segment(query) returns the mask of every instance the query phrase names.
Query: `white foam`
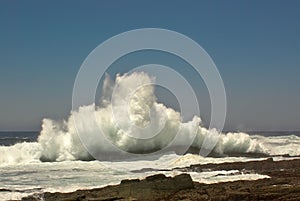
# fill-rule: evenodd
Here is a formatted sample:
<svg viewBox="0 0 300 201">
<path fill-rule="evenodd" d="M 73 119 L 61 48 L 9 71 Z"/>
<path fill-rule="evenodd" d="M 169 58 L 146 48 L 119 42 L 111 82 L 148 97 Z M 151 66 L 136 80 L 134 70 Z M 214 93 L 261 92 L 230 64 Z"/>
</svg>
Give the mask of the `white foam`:
<svg viewBox="0 0 300 201">
<path fill-rule="evenodd" d="M 104 160 L 109 160 L 115 151 L 107 142 L 106 138 L 110 140 L 113 144 L 125 151 L 136 152 L 145 152 L 162 148 L 168 145 L 179 131 L 181 138 L 174 144 L 179 147 L 189 145 L 189 141 L 193 142 L 193 134 L 196 130 L 196 137 L 192 146 L 201 149 L 204 138 L 218 138 L 218 142 L 213 151 L 220 154 L 235 153 L 264 153 L 267 151 L 260 142 L 245 133 L 236 133 L 220 134 L 213 130 L 209 130 L 201 126 L 201 121 L 200 117 L 194 117 L 190 122 L 182 122 L 180 113 L 157 102 L 152 84 L 154 79 L 143 73 L 134 73 L 130 74 L 117 75 L 115 83 L 107 76 L 104 82 L 102 105 L 99 107 L 94 105 L 82 106 L 77 110 L 72 111 L 68 119 L 61 121 L 56 121 L 49 119 L 44 119 L 42 125 L 42 130 L 38 138 L 38 144 L 33 144 L 29 145 L 25 143 L 13 146 L 9 148 L 5 147 L 1 147 L 0 151 L 2 164 L 9 163 L 7 164 L 22 162 L 34 160 L 39 158 L 44 161 L 92 160 L 90 153 L 84 148 L 88 147 L 90 152 L 99 153 L 97 156 Z M 163 128 L 155 137 L 142 143 L 137 139 L 129 137 L 136 136 L 142 138 L 156 132 L 158 128 Z M 107 136 L 105 137 L 99 137 L 99 126 Z M 110 99 L 113 87 L 115 88 L 114 95 L 114 99 Z M 150 129 L 145 130 L 139 128 L 148 126 Z M 74 125 L 74 119 L 78 119 L 82 121 L 78 121 Z M 83 140 L 86 146 L 81 145 Z M 81 139 L 77 136 L 80 132 Z M 151 111 L 151 122 L 149 115 Z M 115 115 L 116 111 L 120 115 Z M 116 116 L 118 121 L 115 121 Z"/>
<path fill-rule="evenodd" d="M 283 155 L 296 156 L 300 156 L 300 137 L 294 135 L 282 136 L 277 136 L 265 137 L 257 135 L 252 137 L 252 138 L 257 140 L 264 147 L 266 152 L 271 155 Z"/>
<path fill-rule="evenodd" d="M 224 170 L 222 171 L 202 172 L 203 173 L 188 172 L 186 173 L 190 174 L 193 180 L 194 181 L 207 184 L 210 184 L 222 182 L 229 182 L 243 180 L 255 180 L 267 178 L 271 178 L 270 177 L 266 175 L 254 174 L 253 173 L 249 174 L 239 174 L 239 170 L 235 170 L 225 171 Z"/>
<path fill-rule="evenodd" d="M 35 193 L 48 192 L 69 192 L 81 189 L 88 189 L 102 187 L 108 185 L 117 184 L 124 179 L 133 179 L 137 178 L 142 179 L 150 175 L 161 173 L 165 174 L 167 176 L 173 176 L 183 173 L 177 170 L 173 171 L 162 171 L 154 170 L 143 172 L 132 172 L 132 170 L 137 170 L 141 168 L 150 167 L 154 168 L 161 167 L 162 161 L 166 160 L 166 164 L 171 163 L 181 158 L 173 154 L 163 157 L 157 160 L 150 161 L 118 162 L 108 162 L 104 163 L 97 161 L 84 162 L 82 161 L 67 161 L 56 163 L 35 163 L 20 165 L 11 165 L 0 168 L 0 172 L 1 176 L 0 181 L 0 186 L 8 189 L 21 190 L 24 192 L 0 192 L 0 200 L 15 199 L 20 199 L 20 197 Z M 192 177 L 194 181 L 205 183 L 213 183 L 227 181 L 232 181 L 241 179 L 248 180 L 263 178 L 266 178 L 264 176 L 253 174 L 245 175 L 241 174 L 236 170 L 230 171 L 210 171 L 198 173 L 194 172 L 188 172 Z M 184 157 L 181 159 L 182 163 L 186 162 L 188 164 L 189 160 L 192 156 L 188 157 Z"/>
</svg>

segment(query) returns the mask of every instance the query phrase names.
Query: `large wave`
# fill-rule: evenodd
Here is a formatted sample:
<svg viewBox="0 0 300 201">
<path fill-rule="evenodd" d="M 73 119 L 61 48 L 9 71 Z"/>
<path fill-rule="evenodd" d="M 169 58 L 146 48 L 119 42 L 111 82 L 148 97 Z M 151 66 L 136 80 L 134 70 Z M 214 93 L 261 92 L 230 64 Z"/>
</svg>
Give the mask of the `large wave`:
<svg viewBox="0 0 300 201">
<path fill-rule="evenodd" d="M 255 139 L 245 133 L 218 133 L 214 130 L 209 130 L 202 126 L 200 117 L 195 116 L 190 122 L 182 122 L 180 113 L 157 102 L 154 91 L 153 85 L 148 85 L 155 80 L 145 73 L 137 72 L 131 74 L 117 75 L 113 82 L 107 74 L 103 84 L 101 103 L 100 106 L 92 105 L 82 106 L 76 110 L 71 111 L 70 115 L 66 120 L 58 121 L 48 119 L 44 119 L 42 123 L 42 129 L 36 143 L 22 143 L 7 147 L 0 147 L 0 164 L 15 163 L 25 163 L 35 161 L 93 160 L 95 158 L 87 151 L 86 146 L 94 152 L 103 153 L 103 160 L 109 160 L 114 150 L 107 144 L 105 140 L 99 139 L 99 126 L 101 127 L 107 138 L 116 146 L 125 151 L 133 153 L 146 153 L 162 149 L 170 143 L 177 133 L 179 128 L 183 136 L 177 144 L 177 146 L 185 145 L 193 138 L 193 134 L 196 130 L 196 135 L 191 146 L 198 150 L 201 148 L 203 141 L 206 137 L 218 137 L 218 141 L 213 150 L 213 154 L 224 155 L 232 153 L 263 153 L 268 154 L 268 149 L 263 145 L 259 139 Z M 157 135 L 149 140 L 143 141 L 136 139 L 151 135 L 151 132 L 156 132 L 158 128 L 162 128 Z M 118 113 L 118 122 L 117 124 L 113 115 L 115 109 Z M 74 124 L 74 118 L 82 120 L 81 122 Z M 145 133 L 144 127 L 150 127 L 149 133 Z M 124 112 L 128 112 L 129 120 L 125 117 Z M 125 95 L 135 91 L 129 98 Z M 85 147 L 82 143 L 82 136 L 84 136 Z M 81 134 L 81 140 L 78 135 L 79 131 Z M 136 126 L 131 126 L 133 122 Z M 136 90 L 137 86 L 141 87 Z M 150 112 L 152 118 L 149 117 Z M 113 94 L 114 99 L 111 98 Z M 129 136 L 135 136 L 135 138 Z"/>
</svg>

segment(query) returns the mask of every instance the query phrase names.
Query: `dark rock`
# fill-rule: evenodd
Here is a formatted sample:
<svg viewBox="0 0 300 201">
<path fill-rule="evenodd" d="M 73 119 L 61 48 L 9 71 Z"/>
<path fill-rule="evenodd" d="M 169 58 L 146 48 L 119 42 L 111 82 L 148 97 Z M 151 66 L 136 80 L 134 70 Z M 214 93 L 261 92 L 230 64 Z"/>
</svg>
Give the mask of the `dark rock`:
<svg viewBox="0 0 300 201">
<path fill-rule="evenodd" d="M 140 180 L 138 179 L 124 179 L 126 180 L 122 180 L 121 183 L 122 184 L 128 184 L 140 182 Z"/>
<path fill-rule="evenodd" d="M 165 179 L 168 178 L 163 174 L 158 174 L 154 175 L 146 177 L 146 181 L 153 181 Z"/>
<path fill-rule="evenodd" d="M 46 193 L 28 197 L 21 199 L 24 201 L 35 201 L 39 200 L 50 201 L 110 201 L 115 200 L 119 201 L 132 200 L 144 200 L 142 201 L 159 200 L 171 201 L 176 200 L 186 200 L 233 201 L 243 200 L 248 201 L 263 200 L 267 201 L 276 200 L 280 201 L 295 200 L 300 200 L 300 159 L 295 160 L 275 161 L 270 159 L 262 161 L 256 161 L 231 163 L 195 165 L 179 170 L 184 171 L 202 171 L 203 169 L 220 170 L 239 170 L 245 173 L 257 173 L 269 175 L 271 178 L 249 181 L 240 181 L 211 184 L 203 184 L 192 181 L 190 175 L 186 174 L 182 174 L 171 178 L 161 174 L 150 176 L 143 180 L 123 180 L 120 185 L 108 186 L 103 188 L 88 190 L 80 190 L 70 193 Z"/>
<path fill-rule="evenodd" d="M 79 190 L 72 193 L 45 193 L 38 197 L 43 197 L 43 200 L 48 201 L 76 201 L 99 200 L 155 200 L 163 198 L 165 199 L 175 193 L 181 190 L 190 189 L 194 189 L 194 184 L 189 174 L 184 174 L 173 177 L 167 177 L 162 174 L 150 176 L 143 180 L 136 179 L 132 180 L 123 180 L 120 185 L 114 186 L 109 186 L 101 189 L 85 190 Z M 28 196 L 30 197 L 23 198 L 22 201 L 37 201 L 36 196 Z"/>
</svg>

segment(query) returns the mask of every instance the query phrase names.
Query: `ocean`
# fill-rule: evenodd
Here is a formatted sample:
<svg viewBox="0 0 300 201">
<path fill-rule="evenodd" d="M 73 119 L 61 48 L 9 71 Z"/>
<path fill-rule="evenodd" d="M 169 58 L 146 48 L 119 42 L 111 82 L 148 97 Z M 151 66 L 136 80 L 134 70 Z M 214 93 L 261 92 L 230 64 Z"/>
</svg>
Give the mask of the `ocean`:
<svg viewBox="0 0 300 201">
<path fill-rule="evenodd" d="M 173 153 L 166 154 L 155 159 L 146 158 L 135 161 L 117 161 L 117 162 L 93 160 L 89 161 L 76 160 L 72 160 L 45 162 L 38 160 L 33 160 L 29 154 L 35 155 L 37 151 L 36 145 L 39 132 L 0 132 L 0 200 L 19 199 L 28 195 L 44 192 L 69 192 L 74 190 L 101 187 L 112 184 L 118 184 L 122 179 L 137 178 L 141 179 L 153 174 L 159 173 L 163 173 L 168 176 L 172 176 L 182 173 L 178 170 L 166 171 L 176 167 L 184 167 L 193 164 L 200 164 L 230 162 L 257 160 L 262 160 L 266 157 L 245 157 L 241 152 L 241 156 L 213 157 L 203 157 L 197 154 L 193 154 L 177 155 Z M 249 135 L 251 139 L 257 140 L 267 149 L 274 160 L 288 160 L 296 156 L 300 155 L 300 132 L 255 132 Z M 239 180 L 249 180 L 265 178 L 269 176 L 252 173 L 246 174 L 239 173 L 237 170 L 225 171 L 211 171 L 207 170 L 200 173 L 189 172 L 194 181 L 198 181 L 204 183 L 212 183 Z"/>
<path fill-rule="evenodd" d="M 79 189 L 87 189 L 120 183 L 123 179 L 137 178 L 141 179 L 153 174 L 162 173 L 168 176 L 174 176 L 181 173 L 176 167 L 184 167 L 194 164 L 199 164 L 261 160 L 271 157 L 275 160 L 288 160 L 300 155 L 300 132 L 253 132 L 249 133 L 239 132 L 230 132 L 224 133 L 204 127 L 200 117 L 195 115 L 190 121 L 184 121 L 181 113 L 157 101 L 152 84 L 152 78 L 145 73 L 134 73 L 130 74 L 117 75 L 116 81 L 112 81 L 109 77 L 105 77 L 103 95 L 100 105 L 91 104 L 82 106 L 71 111 L 69 116 L 63 120 L 43 119 L 40 132 L 0 132 L 0 200 L 19 199 L 27 195 L 45 192 L 67 192 Z M 236 170 L 226 171 L 216 171 L 204 170 L 200 172 L 188 172 L 194 181 L 205 183 L 211 183 L 240 180 L 251 180 L 269 177 L 253 173 L 244 173 Z"/>
</svg>

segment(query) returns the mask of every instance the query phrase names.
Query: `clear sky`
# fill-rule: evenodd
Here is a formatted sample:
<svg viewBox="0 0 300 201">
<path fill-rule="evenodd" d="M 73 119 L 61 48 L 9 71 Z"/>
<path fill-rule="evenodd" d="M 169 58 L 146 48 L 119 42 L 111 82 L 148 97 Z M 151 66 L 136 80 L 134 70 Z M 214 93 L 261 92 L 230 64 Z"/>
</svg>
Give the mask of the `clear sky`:
<svg viewBox="0 0 300 201">
<path fill-rule="evenodd" d="M 223 79 L 226 89 L 228 101 L 228 110 L 225 130 L 300 130 L 300 11 L 300 1 L 206 1 L 66 1 L 21 1 L 1 0 L 0 5 L 0 130 L 39 130 L 42 118 L 46 117 L 56 119 L 66 118 L 71 108 L 73 82 L 81 64 L 87 55 L 99 44 L 112 36 L 132 29 L 152 27 L 170 29 L 185 34 L 197 42 L 208 52 L 215 62 Z M 203 104 L 200 108 L 203 112 L 203 118 L 206 123 L 209 115 L 207 92 L 202 93 L 200 80 L 198 97 L 203 98 Z M 120 67 L 116 71 L 125 72 Z M 141 60 L 144 55 L 137 55 Z M 185 76 L 193 76 L 187 72 Z"/>
</svg>

